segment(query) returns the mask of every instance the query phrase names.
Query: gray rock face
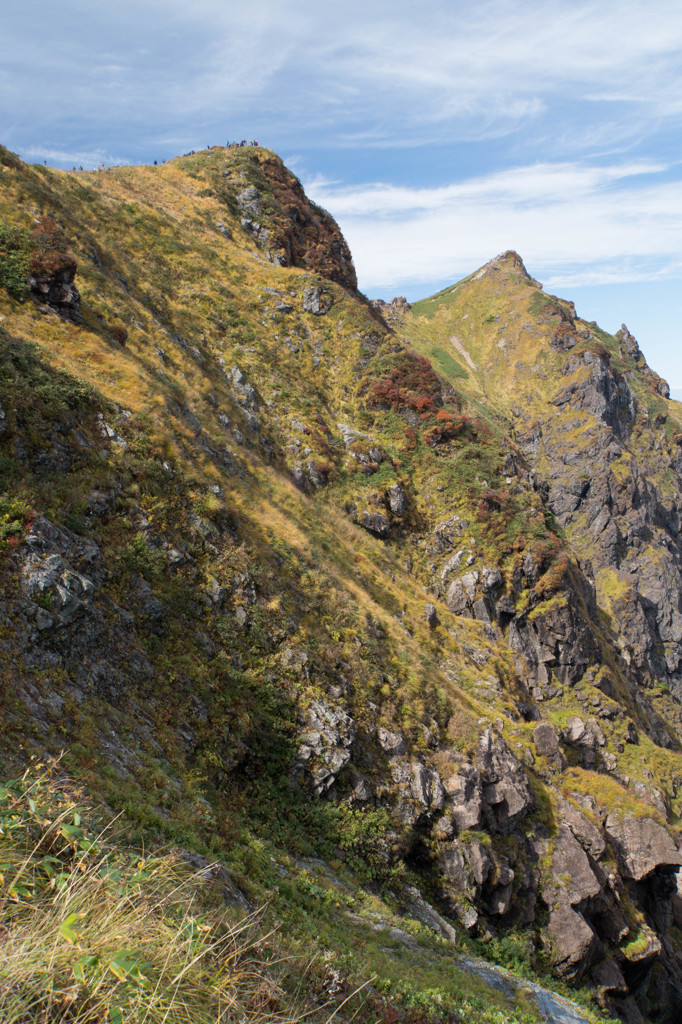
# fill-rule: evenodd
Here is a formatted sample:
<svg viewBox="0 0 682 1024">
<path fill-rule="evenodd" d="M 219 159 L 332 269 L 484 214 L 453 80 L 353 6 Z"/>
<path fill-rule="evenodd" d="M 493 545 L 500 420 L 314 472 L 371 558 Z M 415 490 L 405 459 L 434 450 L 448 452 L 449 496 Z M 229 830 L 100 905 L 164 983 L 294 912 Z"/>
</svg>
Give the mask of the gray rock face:
<svg viewBox="0 0 682 1024">
<path fill-rule="evenodd" d="M 621 819 L 615 814 L 610 814 L 606 820 L 606 832 L 619 862 L 624 877 L 640 881 L 659 868 L 671 870 L 682 865 L 682 855 L 667 830 L 651 818 L 639 820 L 628 816 Z"/>
<path fill-rule="evenodd" d="M 407 508 L 407 498 L 402 487 L 396 484 L 389 487 L 388 490 L 389 504 L 391 511 L 394 515 L 401 516 L 404 514 Z"/>
<path fill-rule="evenodd" d="M 531 617 L 519 616 L 510 622 L 507 641 L 510 647 L 525 656 L 540 686 L 548 684 L 553 674 L 561 684 L 572 686 L 581 678 L 589 665 L 599 660 L 599 648 L 582 608 L 586 605 L 596 614 L 593 597 L 589 593 L 579 594 L 570 587 L 563 591 L 564 600 L 539 608 Z"/>
<path fill-rule="evenodd" d="M 248 383 L 243 372 L 238 366 L 234 366 L 230 371 L 229 376 L 231 382 L 233 394 L 239 404 L 244 408 L 249 409 L 255 412 L 258 408 L 258 402 L 256 392 L 252 385 Z"/>
<path fill-rule="evenodd" d="M 521 765 L 511 752 L 501 736 L 488 729 L 481 736 L 478 749 L 478 761 L 483 783 L 483 800 L 489 825 L 493 831 L 510 832 L 535 806 L 535 802 L 529 781 Z"/>
<path fill-rule="evenodd" d="M 548 947 L 553 966 L 559 975 L 571 984 L 578 984 L 589 967 L 603 955 L 603 949 L 597 935 L 581 915 L 570 907 L 564 906 L 550 912 L 548 920 Z"/>
<path fill-rule="evenodd" d="M 460 894 L 466 895 L 470 898 L 475 897 L 475 884 L 471 870 L 461 849 L 456 842 L 440 848 L 438 856 L 440 870 L 444 876 Z"/>
<path fill-rule="evenodd" d="M 88 567 L 99 559 L 99 548 L 95 542 L 78 537 L 66 529 L 58 527 L 40 516 L 33 524 L 25 540 L 26 553 L 22 563 L 23 590 L 30 599 L 49 603 L 49 607 L 41 609 L 49 615 L 40 615 L 39 629 L 48 629 L 56 620 L 63 625 L 70 625 L 78 615 L 92 610 L 96 584 L 90 577 L 74 569 L 72 562 Z"/>
<path fill-rule="evenodd" d="M 255 217 L 260 217 L 262 213 L 262 201 L 261 196 L 258 190 L 255 186 L 248 186 L 236 194 L 236 199 L 238 206 L 243 212 L 248 213 Z"/>
<path fill-rule="evenodd" d="M 592 973 L 592 976 L 599 987 L 602 993 L 620 995 L 624 995 L 628 993 L 628 987 L 622 974 L 617 965 L 614 961 L 609 959 L 594 969 Z"/>
<path fill-rule="evenodd" d="M 365 510 L 361 514 L 359 522 L 361 526 L 369 532 L 383 539 L 389 536 L 391 527 L 389 522 L 382 513 Z"/>
<path fill-rule="evenodd" d="M 411 790 L 413 798 L 423 805 L 434 811 L 442 810 L 444 803 L 444 789 L 441 779 L 435 770 L 417 762 L 411 765 Z"/>
<path fill-rule="evenodd" d="M 350 761 L 355 740 L 355 725 L 352 718 L 342 709 L 334 708 L 318 699 L 312 703 L 306 713 L 306 729 L 302 735 L 297 757 L 298 764 L 306 766 L 310 775 L 315 793 L 319 796 L 328 791 L 335 781 L 337 776 Z"/>
<path fill-rule="evenodd" d="M 681 454 L 663 443 L 657 423 L 648 425 L 649 438 L 636 440 L 626 473 L 615 473 L 613 468 L 635 429 L 635 400 L 628 384 L 628 374 L 619 375 L 604 352 L 588 350 L 568 358 L 562 370 L 568 382 L 553 399 L 554 411 L 523 438 L 522 444 L 530 462 L 542 467 L 544 482 L 537 481 L 560 525 L 574 535 L 589 559 L 595 577 L 604 568 L 616 571 L 621 591 L 612 602 L 633 690 L 643 676 L 666 680 L 678 700 L 682 700 L 682 616 L 678 596 L 682 586 L 682 546 L 680 542 L 680 515 L 682 511 L 682 488 L 678 482 L 682 461 Z M 647 367 L 636 341 L 624 325 L 616 335 L 624 360 L 635 360 L 640 375 L 658 394 L 667 395 L 667 385 Z M 566 431 L 581 425 L 581 443 L 566 445 Z M 673 490 L 666 494 L 663 479 L 668 467 L 674 468 Z M 666 744 L 665 732 L 652 721 L 657 743 Z M 655 563 L 649 552 L 656 548 Z"/>
<path fill-rule="evenodd" d="M 538 754 L 543 756 L 552 757 L 557 754 L 559 747 L 556 731 L 550 723 L 544 722 L 540 722 L 535 727 L 533 731 L 533 738 Z"/>
<path fill-rule="evenodd" d="M 453 926 L 439 914 L 414 886 L 407 886 L 405 890 L 407 898 L 407 908 L 411 916 L 442 938 L 454 943 L 458 941 L 457 933 Z"/>
<path fill-rule="evenodd" d="M 401 732 L 393 732 L 380 726 L 377 730 L 377 738 L 379 741 L 379 746 L 391 757 L 402 757 L 407 749 L 407 745 L 405 742 L 405 738 Z"/>
<path fill-rule="evenodd" d="M 601 832 L 590 820 L 567 800 L 562 798 L 559 803 L 561 818 L 571 830 L 573 834 L 584 849 L 595 859 L 599 859 L 606 849 L 606 843 Z"/>
<path fill-rule="evenodd" d="M 630 332 L 625 324 L 622 324 L 620 329 L 616 332 L 615 336 L 625 353 L 633 358 L 638 359 L 642 356 L 637 340 Z"/>
<path fill-rule="evenodd" d="M 317 286 L 312 285 L 304 289 L 302 306 L 304 311 L 317 316 L 322 316 L 328 313 L 332 305 L 332 301 L 330 296 L 321 292 Z"/>
<path fill-rule="evenodd" d="M 570 830 L 566 825 L 561 825 L 559 831 L 552 856 L 551 879 L 543 886 L 542 897 L 550 908 L 559 905 L 579 905 L 601 893 L 601 885 L 590 864 L 587 855 Z"/>
<path fill-rule="evenodd" d="M 455 828 L 459 831 L 478 828 L 482 821 L 483 807 L 483 787 L 480 772 L 470 764 L 461 764 L 457 772 L 444 780 L 444 787 L 447 797 L 447 808 Z"/>
<path fill-rule="evenodd" d="M 475 881 L 479 886 L 483 886 L 487 880 L 491 872 L 493 866 L 492 861 L 485 846 L 481 843 L 477 841 L 471 841 L 464 846 L 464 854 Z"/>
</svg>

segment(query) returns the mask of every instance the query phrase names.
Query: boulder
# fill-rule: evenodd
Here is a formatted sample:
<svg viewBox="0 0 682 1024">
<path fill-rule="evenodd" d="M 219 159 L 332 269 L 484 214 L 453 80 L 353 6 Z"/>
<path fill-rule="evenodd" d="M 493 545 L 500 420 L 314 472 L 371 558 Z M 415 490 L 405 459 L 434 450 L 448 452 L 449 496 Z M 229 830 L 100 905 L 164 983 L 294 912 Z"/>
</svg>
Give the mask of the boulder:
<svg viewBox="0 0 682 1024">
<path fill-rule="evenodd" d="M 570 907 L 566 906 L 550 911 L 548 919 L 547 944 L 553 966 L 557 973 L 570 984 L 577 985 L 590 966 L 603 955 L 603 949 L 596 934 L 582 916 Z"/>
<path fill-rule="evenodd" d="M 533 731 L 533 738 L 537 753 L 542 756 L 552 757 L 558 753 L 559 747 L 558 740 L 555 728 L 549 722 L 539 722 L 535 727 Z"/>
<path fill-rule="evenodd" d="M 434 605 L 430 603 L 427 603 L 424 610 L 426 621 L 430 628 L 435 628 L 439 623 L 437 611 Z"/>
<path fill-rule="evenodd" d="M 319 316 L 326 315 L 330 310 L 332 303 L 331 298 L 326 294 L 321 292 L 317 286 L 312 285 L 304 289 L 303 298 L 303 310 L 314 315 Z"/>
<path fill-rule="evenodd" d="M 383 514 L 377 512 L 373 513 L 367 510 L 361 512 L 360 525 L 369 532 L 383 539 L 388 538 L 390 531 L 390 524 Z"/>
<path fill-rule="evenodd" d="M 392 513 L 398 516 L 402 516 L 405 512 L 407 508 L 407 498 L 402 487 L 396 484 L 389 487 L 388 492 L 389 505 Z"/>
<path fill-rule="evenodd" d="M 682 855 L 666 828 L 651 818 L 637 819 L 631 816 L 627 816 L 621 819 L 616 813 L 610 813 L 606 820 L 606 833 L 617 857 L 624 877 L 640 881 L 659 868 L 671 870 L 682 865 Z"/>
<path fill-rule="evenodd" d="M 449 586 L 446 596 L 445 602 L 449 610 L 457 615 L 471 615 L 471 602 L 461 579 L 457 579 Z"/>
</svg>

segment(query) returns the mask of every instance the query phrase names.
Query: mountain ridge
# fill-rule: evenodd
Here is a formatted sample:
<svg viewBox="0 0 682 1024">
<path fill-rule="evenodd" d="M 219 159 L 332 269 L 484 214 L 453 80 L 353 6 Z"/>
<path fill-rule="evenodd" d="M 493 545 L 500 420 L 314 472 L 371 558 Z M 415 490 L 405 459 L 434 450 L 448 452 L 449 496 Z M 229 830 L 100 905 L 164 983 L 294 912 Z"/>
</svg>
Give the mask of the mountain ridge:
<svg viewBox="0 0 682 1024">
<path fill-rule="evenodd" d="M 537 971 L 545 966 L 625 1020 L 673 1021 L 682 989 L 674 921 L 681 776 L 680 683 L 680 411 L 626 329 L 613 336 L 578 318 L 571 303 L 543 293 L 516 253 L 503 253 L 462 281 L 419 303 L 372 304 L 358 293 L 349 250 L 329 215 L 308 204 L 295 178 L 269 150 L 217 148 L 163 165 L 75 174 L 28 166 L 0 150 L 3 289 L 0 293 L 2 486 L 3 728 L 8 742 L 41 755 L 68 746 L 67 766 L 140 830 L 202 844 L 225 861 L 255 856 L 258 867 L 242 884 L 276 901 L 276 882 L 252 851 L 255 842 L 332 862 L 409 909 L 408 882 L 430 897 L 463 944 L 471 934 L 490 951 L 514 942 Z M 8 272 L 26 265 L 25 291 L 13 294 Z M 54 269 L 45 254 L 73 255 Z"/>
</svg>

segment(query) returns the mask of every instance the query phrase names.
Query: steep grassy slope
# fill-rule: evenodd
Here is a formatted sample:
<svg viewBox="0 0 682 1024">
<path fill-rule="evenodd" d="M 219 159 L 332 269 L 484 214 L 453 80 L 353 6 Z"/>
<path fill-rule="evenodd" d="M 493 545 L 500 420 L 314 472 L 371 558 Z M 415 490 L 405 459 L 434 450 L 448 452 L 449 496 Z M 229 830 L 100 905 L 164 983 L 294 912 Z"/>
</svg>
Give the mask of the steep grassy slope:
<svg viewBox="0 0 682 1024">
<path fill-rule="evenodd" d="M 487 1010 L 482 979 L 452 959 L 457 945 L 532 972 L 554 973 L 619 1013 L 670 1021 L 680 984 L 670 917 L 681 772 L 674 607 L 624 576 L 636 563 L 675 572 L 678 413 L 627 338 L 609 339 L 531 283 L 517 257 L 501 258 L 449 291 L 387 321 L 356 290 L 350 253 L 329 215 L 309 204 L 295 178 L 266 149 L 216 149 L 156 166 L 74 175 L 26 165 L 0 150 L 0 541 L 2 725 L 7 766 L 64 749 L 65 766 L 126 821 L 131 841 L 166 841 L 220 860 L 254 906 L 267 900 L 288 944 L 302 955 L 332 950 L 355 985 L 375 973 L 376 1013 L 390 1019 L 531 1020 L 537 999 L 513 986 Z M 589 541 L 587 517 L 606 488 L 612 513 Z"/>
</svg>

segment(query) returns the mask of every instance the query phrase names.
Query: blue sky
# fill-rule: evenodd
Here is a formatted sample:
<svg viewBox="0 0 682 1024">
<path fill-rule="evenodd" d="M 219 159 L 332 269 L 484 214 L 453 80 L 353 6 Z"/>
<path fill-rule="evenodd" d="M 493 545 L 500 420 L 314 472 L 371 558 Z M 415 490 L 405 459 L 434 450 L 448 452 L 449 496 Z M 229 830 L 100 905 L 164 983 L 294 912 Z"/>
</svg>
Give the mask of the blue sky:
<svg viewBox="0 0 682 1024">
<path fill-rule="evenodd" d="M 148 162 L 229 139 L 254 138 L 277 151 L 301 178 L 311 196 L 335 214 L 353 250 L 361 288 L 371 296 L 420 298 L 467 274 L 500 251 L 515 248 L 547 289 L 575 301 L 579 313 L 613 332 L 625 320 L 653 366 L 676 387 L 682 388 L 682 6 L 678 0 L 523 0 L 405 2 L 401 0 L 251 0 L 247 5 L 224 0 L 98 0 L 26 0 L 3 11 L 3 54 L 0 60 L 0 140 L 27 159 L 61 166 Z"/>
</svg>

